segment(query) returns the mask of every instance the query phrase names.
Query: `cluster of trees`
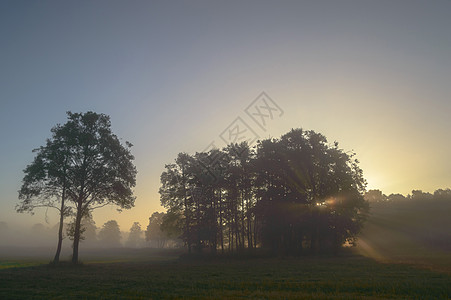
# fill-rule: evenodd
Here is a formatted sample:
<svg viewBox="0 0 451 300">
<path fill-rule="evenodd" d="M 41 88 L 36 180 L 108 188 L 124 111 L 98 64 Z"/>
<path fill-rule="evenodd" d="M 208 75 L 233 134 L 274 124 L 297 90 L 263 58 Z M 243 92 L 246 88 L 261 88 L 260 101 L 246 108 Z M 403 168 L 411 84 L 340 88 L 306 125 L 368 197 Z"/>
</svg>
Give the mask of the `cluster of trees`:
<svg viewBox="0 0 451 300">
<path fill-rule="evenodd" d="M 261 247 L 268 248 L 277 253 L 299 254 L 306 251 L 313 252 L 325 250 L 336 250 L 346 242 L 353 243 L 367 215 L 368 206 L 363 197 L 366 183 L 353 153 L 345 152 L 338 147 L 338 143 L 329 144 L 324 136 L 313 131 L 294 129 L 280 138 L 260 141 L 257 146 L 252 148 L 246 143 L 230 145 L 221 150 L 217 149 L 192 155 L 180 153 L 173 163 L 165 166 L 165 170 L 161 175 L 160 202 L 168 211 L 161 224 L 163 231 L 174 236 L 179 235 L 190 251 L 201 251 L 206 248 L 213 252 L 220 251 L 239 251 Z"/>
<path fill-rule="evenodd" d="M 139 222 L 133 222 L 128 232 L 122 232 L 117 220 L 109 220 L 99 227 L 96 224 L 93 218 L 86 217 L 82 219 L 80 229 L 80 238 L 81 244 L 88 248 L 116 248 L 124 246 L 130 248 L 139 248 L 143 247 L 160 248 L 172 248 L 181 246 L 177 239 L 164 231 L 161 226 L 166 215 L 164 212 L 154 212 L 149 219 L 149 223 L 145 231 Z M 47 226 L 41 223 L 34 224 L 29 228 L 25 228 L 9 227 L 7 222 L 0 221 L 0 245 L 24 245 L 36 247 L 41 246 L 48 247 L 58 233 L 59 223 L 52 226 Z M 63 223 L 63 238 L 74 239 L 74 223 Z"/>
<path fill-rule="evenodd" d="M 365 199 L 370 203 L 376 203 L 383 204 L 381 203 L 392 204 L 398 204 L 404 201 L 408 201 L 408 203 L 413 203 L 417 201 L 421 202 L 426 201 L 430 201 L 429 204 L 433 203 L 432 201 L 451 201 L 451 189 L 447 188 L 448 189 L 438 189 L 433 192 L 435 193 L 424 192 L 421 190 L 412 190 L 412 192 L 406 196 L 398 193 L 394 193 L 387 195 L 383 194 L 383 192 L 377 189 L 368 190 L 365 194 Z"/>
<path fill-rule="evenodd" d="M 364 197 L 370 202 L 371 210 L 371 215 L 361 237 L 365 242 L 370 243 L 381 249 L 387 249 L 398 250 L 406 248 L 406 252 L 422 249 L 438 249 L 447 251 L 451 251 L 451 218 L 448 216 L 451 211 L 451 189 L 438 189 L 432 193 L 414 190 L 409 195 L 395 194 L 385 195 L 381 190 L 369 190 Z"/>
<path fill-rule="evenodd" d="M 119 139 L 111 130 L 111 124 L 109 116 L 92 112 L 83 113 L 75 113 L 67 112 L 68 121 L 64 125 L 59 124 L 52 128 L 52 137 L 46 140 L 46 145 L 34 150 L 36 154 L 33 162 L 24 169 L 25 174 L 19 194 L 20 203 L 16 207 L 17 212 L 30 212 L 39 207 L 52 207 L 58 210 L 60 215 L 57 250 L 54 259 L 55 263 L 59 261 L 63 238 L 63 226 L 65 218 L 71 217 L 71 224 L 73 240 L 73 248 L 72 263 L 78 263 L 78 250 L 83 229 L 81 224 L 83 218 L 91 218 L 92 211 L 97 208 L 112 204 L 117 205 L 121 209 L 128 209 L 134 206 L 135 197 L 132 190 L 136 182 L 136 169 L 133 163 L 134 158 L 130 151 L 131 145 L 128 141 L 123 146 Z"/>
<path fill-rule="evenodd" d="M 18 246 L 16 245 L 35 247 L 47 247 L 53 243 L 58 232 L 59 224 L 55 224 L 52 226 L 48 226 L 50 224 L 36 223 L 29 227 L 8 226 L 6 222 L 0 222 L 0 245 Z M 96 232 L 97 228 L 92 219 L 87 219 L 82 221 L 83 233 L 81 239 L 91 246 L 97 243 L 97 234 Z M 65 223 L 63 227 L 66 235 L 70 237 L 70 224 Z"/>
<path fill-rule="evenodd" d="M 182 244 L 179 238 L 180 233 L 176 227 L 172 226 L 168 217 L 167 213 L 161 212 L 154 212 L 149 219 L 149 223 L 145 232 L 145 238 L 148 243 L 148 246 L 155 248 L 172 248 L 181 247 Z"/>
<path fill-rule="evenodd" d="M 134 222 L 128 232 L 122 232 L 119 225 L 116 220 L 110 220 L 104 223 L 101 227 L 97 227 L 95 221 L 91 218 L 82 218 L 81 227 L 80 239 L 83 245 L 89 248 L 99 247 L 104 248 L 115 248 L 124 246 L 134 248 L 147 246 L 145 237 L 148 233 L 143 231 L 139 222 Z M 59 224 L 50 227 L 38 222 L 29 228 L 19 229 L 21 228 L 9 228 L 7 223 L 0 221 L 0 245 L 5 242 L 9 245 L 13 245 L 15 241 L 10 241 L 14 234 L 19 236 L 16 240 L 22 245 L 26 245 L 35 247 L 40 246 L 49 246 L 49 243 L 53 241 L 55 236 L 58 232 Z M 63 223 L 64 238 L 74 239 L 74 228 L 73 223 Z M 152 235 L 151 240 L 157 239 Z"/>
<path fill-rule="evenodd" d="M 247 248 L 266 247 L 278 253 L 300 253 L 306 250 L 314 252 L 322 250 L 337 249 L 346 242 L 352 243 L 360 230 L 367 214 L 367 203 L 364 199 L 365 181 L 353 153 L 344 152 L 337 143 L 329 144 L 324 136 L 316 132 L 295 129 L 279 138 L 260 141 L 257 146 L 252 148 L 246 143 L 232 144 L 221 150 L 217 149 L 192 155 L 180 153 L 173 164 L 166 165 L 166 169 L 161 176 L 161 204 L 169 210 L 166 214 L 156 213 L 151 216 L 146 236 L 148 240 L 156 241 L 158 247 L 164 247 L 169 239 L 175 240 L 180 237 L 188 247 L 189 251 L 209 248 L 213 253 L 218 250 L 241 251 Z M 58 244 L 54 262 L 58 262 L 62 244 L 64 219 L 71 218 L 67 231 L 73 242 L 72 263 L 78 263 L 78 248 L 87 227 L 83 223 L 92 219 L 92 211 L 97 208 L 113 204 L 124 210 L 133 207 L 135 199 L 132 189 L 136 182 L 136 170 L 130 150 L 132 145 L 126 141 L 124 146 L 111 130 L 110 118 L 106 115 L 89 112 L 83 114 L 67 112 L 68 122 L 52 127 L 52 137 L 46 140 L 46 145 L 34 150 L 36 154 L 33 162 L 27 166 L 19 194 L 20 203 L 16 207 L 18 212 L 32 212 L 39 207 L 53 207 L 59 211 Z M 121 235 L 116 222 L 110 220 L 99 233 L 99 238 L 107 237 L 106 232 L 117 239 Z M 130 230 L 129 245 L 135 245 L 143 233 L 139 223 L 135 223 Z"/>
<path fill-rule="evenodd" d="M 83 232 L 82 239 L 91 240 L 91 246 L 93 241 L 97 241 L 96 246 L 115 248 L 123 245 L 126 247 L 133 248 L 147 247 L 158 248 L 165 248 L 178 246 L 178 243 L 174 237 L 164 231 L 161 226 L 166 215 L 166 213 L 160 212 L 154 212 L 149 219 L 149 223 L 145 231 L 143 230 L 141 224 L 138 222 L 134 222 L 128 232 L 125 232 L 124 237 L 121 232 L 119 225 L 115 220 L 111 220 L 105 223 L 96 236 L 96 229 L 94 221 L 91 219 L 87 219 L 82 222 Z M 87 233 L 90 233 L 88 237 Z"/>
<path fill-rule="evenodd" d="M 154 212 L 149 219 L 149 223 L 147 227 L 147 229 L 145 233 L 146 239 L 146 241 L 153 243 L 156 248 L 164 248 L 168 239 L 167 234 L 162 230 L 161 226 L 163 222 L 163 220 L 166 214 L 162 212 Z"/>
</svg>

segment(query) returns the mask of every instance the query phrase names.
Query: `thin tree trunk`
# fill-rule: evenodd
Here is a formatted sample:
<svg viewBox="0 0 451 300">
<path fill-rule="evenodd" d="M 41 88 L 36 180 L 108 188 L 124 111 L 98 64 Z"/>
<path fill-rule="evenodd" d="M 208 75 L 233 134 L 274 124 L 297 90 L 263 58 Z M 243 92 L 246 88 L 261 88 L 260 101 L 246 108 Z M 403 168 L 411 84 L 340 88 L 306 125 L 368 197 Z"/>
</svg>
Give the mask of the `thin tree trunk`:
<svg viewBox="0 0 451 300">
<path fill-rule="evenodd" d="M 220 221 L 220 234 L 221 250 L 222 255 L 224 252 L 224 240 L 223 223 L 223 216 L 222 199 L 222 191 L 220 188 L 219 199 L 219 207 L 220 213 L 219 211 Z"/>
<path fill-rule="evenodd" d="M 183 190 L 184 196 L 185 216 L 185 222 L 187 238 L 188 252 L 191 253 L 191 240 L 190 221 L 190 214 L 187 197 L 186 183 L 185 180 L 185 167 L 186 166 L 182 165 L 182 172 Z"/>
<path fill-rule="evenodd" d="M 253 230 L 254 232 L 254 247 L 257 248 L 258 238 L 258 222 L 257 217 L 254 217 Z"/>
<path fill-rule="evenodd" d="M 82 207 L 81 200 L 79 200 L 79 202 L 77 206 L 77 211 L 74 234 L 73 249 L 72 263 L 74 264 L 78 264 L 78 254 L 80 237 L 80 233 L 82 214 Z"/>
<path fill-rule="evenodd" d="M 66 154 L 63 169 L 63 185 L 61 201 L 60 213 L 60 217 L 58 233 L 58 240 L 57 249 L 54 258 L 53 263 L 55 264 L 59 263 L 60 255 L 62 247 L 63 237 L 64 216 L 65 212 L 65 204 L 66 194 L 67 180 L 66 182 L 67 174 L 67 169 L 66 167 L 68 162 L 68 158 Z"/>
<path fill-rule="evenodd" d="M 241 237 L 240 238 L 239 231 L 239 226 L 238 213 L 236 210 L 235 221 L 234 219 L 235 231 L 235 237 L 236 247 L 237 253 L 240 249 Z"/>
<path fill-rule="evenodd" d="M 242 251 L 245 247 L 245 238 L 246 234 L 245 232 L 246 228 L 245 223 L 245 213 L 244 194 L 246 193 L 242 192 L 241 195 L 241 233 L 242 241 L 241 243 Z"/>
<path fill-rule="evenodd" d="M 214 230 L 213 245 L 214 243 L 213 250 L 214 254 L 216 254 L 217 250 L 218 238 L 218 228 L 217 219 L 218 221 L 217 214 L 217 209 L 216 196 L 213 189 L 212 199 L 213 199 L 212 207 L 213 205 L 213 216 L 214 226 Z"/>
<path fill-rule="evenodd" d="M 251 225 L 251 221 L 249 209 L 248 207 L 247 212 L 247 234 L 248 248 L 251 249 L 253 248 L 252 236 Z"/>
<path fill-rule="evenodd" d="M 229 252 L 233 252 L 233 232 L 232 228 L 233 228 L 231 223 L 229 223 L 229 233 L 228 231 L 229 237 Z"/>
<path fill-rule="evenodd" d="M 65 187 L 63 187 L 62 200 L 61 199 L 60 217 L 58 233 L 58 241 L 56 253 L 54 258 L 53 263 L 56 264 L 59 262 L 60 255 L 62 247 L 63 235 L 63 229 L 64 215 L 65 203 L 64 205 L 65 199 Z"/>
</svg>

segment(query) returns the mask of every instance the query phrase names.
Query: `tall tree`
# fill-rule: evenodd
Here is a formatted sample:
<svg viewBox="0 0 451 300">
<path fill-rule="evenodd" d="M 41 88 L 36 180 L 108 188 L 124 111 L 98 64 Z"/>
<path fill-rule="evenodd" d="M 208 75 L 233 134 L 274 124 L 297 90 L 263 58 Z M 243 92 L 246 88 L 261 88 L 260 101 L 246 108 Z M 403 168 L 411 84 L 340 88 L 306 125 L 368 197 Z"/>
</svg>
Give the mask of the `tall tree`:
<svg viewBox="0 0 451 300">
<path fill-rule="evenodd" d="M 160 179 L 162 185 L 159 190 L 161 203 L 163 207 L 169 209 L 171 214 L 179 215 L 180 213 L 184 221 L 182 238 L 188 247 L 188 251 L 191 252 L 191 248 L 194 238 L 192 227 L 194 209 L 193 204 L 193 198 L 192 194 L 193 188 L 190 183 L 193 179 L 193 175 L 192 171 L 193 165 L 193 161 L 192 157 L 185 153 L 180 153 L 173 164 L 169 164 L 165 166 L 166 170 L 161 175 Z"/>
<path fill-rule="evenodd" d="M 134 206 L 135 199 L 132 189 L 136 183 L 136 169 L 132 162 L 134 158 L 130 151 L 132 145 L 127 141 L 123 146 L 117 136 L 112 133 L 110 120 L 109 116 L 92 112 L 82 113 L 74 113 L 68 112 L 68 121 L 63 125 L 58 125 L 52 129 L 54 136 L 45 147 L 40 148 L 34 162 L 25 171 L 24 185 L 19 195 L 22 202 L 18 209 L 26 211 L 38 206 L 50 206 L 55 207 L 56 196 L 60 197 L 62 206 L 61 213 L 63 219 L 65 211 L 65 201 L 69 201 L 74 213 L 74 233 L 72 263 L 78 263 L 78 252 L 81 234 L 81 219 L 90 215 L 92 210 L 107 205 L 117 205 L 121 209 L 128 209 Z"/>
<path fill-rule="evenodd" d="M 214 253 L 219 246 L 223 250 L 225 246 L 231 251 L 264 246 L 278 253 L 300 254 L 307 247 L 312 251 L 336 249 L 346 242 L 353 242 L 365 219 L 368 206 L 363 196 L 366 184 L 353 153 L 345 152 L 335 143 L 330 144 L 324 136 L 313 131 L 294 129 L 278 139 L 261 140 L 254 151 L 246 143 L 229 145 L 221 150 L 217 149 L 192 155 L 179 154 L 175 163 L 167 166 L 161 177 L 161 202 L 168 210 L 168 215 L 172 221 L 166 224 L 177 226 L 182 232 L 190 250 L 193 245 L 198 251 L 208 246 Z M 182 220 L 184 225 L 180 226 Z"/>
<path fill-rule="evenodd" d="M 368 207 L 367 203 L 363 197 L 366 183 L 363 177 L 362 172 L 352 154 L 347 153 L 338 147 L 338 143 L 329 144 L 324 136 L 313 131 L 305 131 L 296 128 L 278 139 L 260 142 L 257 152 L 257 159 L 261 161 L 259 175 L 260 181 L 263 185 L 259 188 L 264 198 L 259 203 L 260 218 L 264 220 L 263 232 L 267 239 L 267 244 L 276 251 L 288 251 L 297 253 L 301 250 L 304 242 L 308 244 L 312 252 L 327 248 L 336 248 L 342 245 L 345 241 L 352 242 L 362 226 Z"/>
</svg>

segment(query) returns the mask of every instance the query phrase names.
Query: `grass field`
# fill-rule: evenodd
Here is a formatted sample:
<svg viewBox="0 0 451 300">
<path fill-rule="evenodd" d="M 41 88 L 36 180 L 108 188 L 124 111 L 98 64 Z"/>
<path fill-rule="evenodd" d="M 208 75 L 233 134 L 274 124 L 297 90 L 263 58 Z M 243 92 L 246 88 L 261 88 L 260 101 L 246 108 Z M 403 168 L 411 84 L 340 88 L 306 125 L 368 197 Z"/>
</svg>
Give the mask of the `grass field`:
<svg viewBox="0 0 451 300">
<path fill-rule="evenodd" d="M 80 266 L 65 264 L 56 267 L 27 260 L 19 260 L 0 263 L 0 299 L 159 299 L 163 298 L 208 299 L 232 299 L 241 298 L 264 299 L 447 299 L 451 296 L 451 274 L 444 272 L 436 272 L 403 264 L 383 264 L 362 256 L 349 254 L 337 257 L 265 258 L 241 259 L 237 258 L 215 259 L 180 259 L 173 253 L 150 253 L 143 250 L 131 253 L 113 256 L 106 255 L 101 261 L 94 255 L 86 258 L 84 264 Z"/>
</svg>

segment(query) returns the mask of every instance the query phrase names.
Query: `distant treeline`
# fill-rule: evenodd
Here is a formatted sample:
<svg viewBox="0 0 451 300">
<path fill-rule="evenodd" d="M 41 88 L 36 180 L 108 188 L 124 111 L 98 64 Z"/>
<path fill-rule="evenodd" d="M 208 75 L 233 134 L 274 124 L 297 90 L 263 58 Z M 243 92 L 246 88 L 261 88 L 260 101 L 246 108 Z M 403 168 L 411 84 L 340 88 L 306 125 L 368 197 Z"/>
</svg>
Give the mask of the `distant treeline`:
<svg viewBox="0 0 451 300">
<path fill-rule="evenodd" d="M 413 190 L 411 194 L 405 196 L 401 194 L 395 194 L 385 195 L 379 190 L 369 190 L 364 197 L 370 202 L 371 214 L 368 225 L 364 232 L 365 239 L 374 241 L 377 236 L 384 235 L 384 241 L 380 241 L 376 244 L 386 247 L 399 247 L 400 240 L 404 240 L 408 239 L 409 243 L 420 245 L 424 247 L 446 250 L 451 250 L 451 189 L 438 189 L 433 193 L 429 193 L 418 190 Z M 389 234 L 394 234 L 395 231 L 401 236 L 396 240 L 393 238 L 388 238 Z"/>
<path fill-rule="evenodd" d="M 434 193 L 424 192 L 421 190 L 412 190 L 412 192 L 406 196 L 398 193 L 393 193 L 387 196 L 381 190 L 375 189 L 370 190 L 365 193 L 365 200 L 371 203 L 384 203 L 386 204 L 391 203 L 395 205 L 408 203 L 411 204 L 415 203 L 418 204 L 423 203 L 431 204 L 431 202 L 423 202 L 426 201 L 451 201 L 451 189 L 447 188 L 448 189 L 437 189 Z"/>
<path fill-rule="evenodd" d="M 82 219 L 81 226 L 81 235 L 82 245 L 86 248 L 121 248 L 119 247 L 136 248 L 148 247 L 153 248 L 171 248 L 180 247 L 180 241 L 167 236 L 160 228 L 165 213 L 156 212 L 151 215 L 147 229 L 143 230 L 139 222 L 134 222 L 129 231 L 125 232 L 121 231 L 120 227 L 116 220 L 110 220 L 106 222 L 100 227 L 96 226 L 95 221 L 89 216 Z M 0 246 L 14 246 L 45 247 L 54 246 L 55 235 L 57 237 L 59 224 L 48 227 L 41 223 L 37 223 L 28 228 L 18 228 L 9 225 L 5 221 L 0 221 Z M 64 223 L 64 238 L 73 239 L 73 223 Z"/>
<path fill-rule="evenodd" d="M 367 214 L 368 205 L 364 199 L 365 181 L 353 153 L 346 152 L 339 148 L 337 143 L 330 144 L 322 134 L 297 128 L 277 139 L 260 140 L 256 146 L 251 148 L 247 143 L 232 144 L 222 149 L 215 149 L 190 155 L 181 152 L 173 163 L 165 166 L 166 170 L 161 175 L 161 204 L 168 209 L 161 226 L 164 231 L 173 236 L 181 237 L 190 251 L 232 252 L 260 247 L 269 249 L 278 254 L 297 254 L 336 250 L 346 243 L 353 243 L 362 226 Z"/>
</svg>

